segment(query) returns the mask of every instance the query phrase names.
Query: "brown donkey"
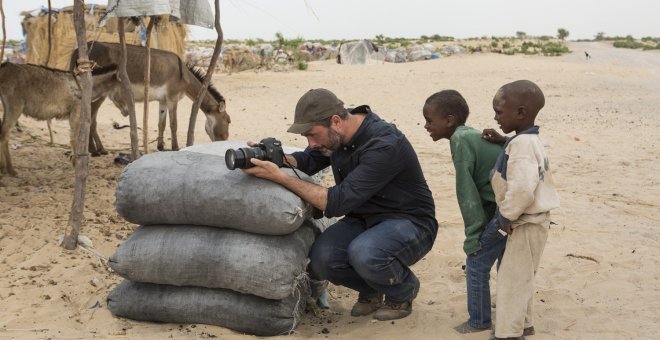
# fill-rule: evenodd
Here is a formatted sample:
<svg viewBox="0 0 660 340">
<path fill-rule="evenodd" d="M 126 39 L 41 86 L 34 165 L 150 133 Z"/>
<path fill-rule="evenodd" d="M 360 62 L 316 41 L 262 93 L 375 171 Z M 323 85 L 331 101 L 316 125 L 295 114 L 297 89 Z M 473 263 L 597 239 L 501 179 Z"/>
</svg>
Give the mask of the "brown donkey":
<svg viewBox="0 0 660 340">
<path fill-rule="evenodd" d="M 15 125 L 21 113 L 38 120 L 61 119 L 69 118 L 71 130 L 70 139 L 74 163 L 75 162 L 76 144 L 79 125 L 81 102 L 81 91 L 78 81 L 70 72 L 51 69 L 41 66 L 26 64 L 15 64 L 6 61 L 0 67 L 0 96 L 4 110 L 3 118 L 0 124 L 0 172 L 9 174 L 13 176 L 17 174 L 13 167 L 9 152 L 9 141 L 10 131 Z M 95 70 L 92 73 L 93 87 L 92 100 L 105 96 L 114 91 L 119 85 L 117 77 L 117 65 L 109 65 L 108 67 Z"/>
<path fill-rule="evenodd" d="M 166 50 L 151 49 L 151 61 L 149 99 L 160 103 L 159 114 L 158 150 L 164 150 L 163 132 L 165 128 L 166 118 L 166 107 L 169 112 L 173 151 L 179 149 L 176 133 L 177 129 L 177 105 L 184 95 L 194 101 L 199 96 L 205 72 L 192 66 L 184 65 L 183 61 L 175 54 Z M 230 118 L 226 111 L 225 99 L 213 85 L 209 85 L 200 107 L 208 119 L 204 128 L 212 141 L 226 140 L 228 136 L 228 129 Z M 132 86 L 135 101 L 144 102 L 144 84 L 146 51 L 144 47 L 132 45 L 127 45 L 127 73 Z M 116 43 L 96 42 L 88 42 L 89 59 L 101 67 L 114 64 L 119 64 L 121 57 L 121 45 Z M 106 152 L 96 131 L 96 116 L 98 109 L 105 98 L 101 98 L 92 104 L 92 126 L 90 130 L 90 152 L 97 154 Z M 126 103 L 118 86 L 109 96 L 115 105 L 119 107 L 124 116 L 128 115 Z M 78 53 L 76 48 L 72 55 L 71 64 L 73 69 Z"/>
</svg>

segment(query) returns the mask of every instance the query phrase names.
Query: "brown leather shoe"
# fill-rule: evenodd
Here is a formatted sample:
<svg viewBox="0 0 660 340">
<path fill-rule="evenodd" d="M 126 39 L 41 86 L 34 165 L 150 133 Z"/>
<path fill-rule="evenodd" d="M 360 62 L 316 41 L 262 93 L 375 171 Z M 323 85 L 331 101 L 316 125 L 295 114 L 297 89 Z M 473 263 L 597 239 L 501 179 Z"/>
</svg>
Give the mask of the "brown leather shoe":
<svg viewBox="0 0 660 340">
<path fill-rule="evenodd" d="M 379 294 L 375 297 L 369 298 L 359 297 L 357 302 L 353 306 L 351 312 L 351 316 L 357 317 L 369 315 L 377 310 L 382 307 L 383 295 Z"/>
<path fill-rule="evenodd" d="M 412 301 L 404 302 L 399 304 L 395 304 L 391 302 L 386 301 L 384 305 L 379 309 L 376 312 L 373 317 L 378 320 L 385 321 L 399 319 L 406 317 L 411 314 L 412 310 Z"/>
</svg>

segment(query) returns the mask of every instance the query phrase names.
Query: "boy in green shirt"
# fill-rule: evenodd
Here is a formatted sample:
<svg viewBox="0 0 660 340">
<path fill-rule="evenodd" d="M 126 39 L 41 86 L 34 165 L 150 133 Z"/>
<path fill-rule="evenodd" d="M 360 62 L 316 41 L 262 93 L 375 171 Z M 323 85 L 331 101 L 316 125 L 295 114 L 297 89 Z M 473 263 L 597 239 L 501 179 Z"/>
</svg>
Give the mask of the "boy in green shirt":
<svg viewBox="0 0 660 340">
<path fill-rule="evenodd" d="M 443 90 L 432 95 L 427 99 L 423 108 L 423 115 L 426 121 L 425 127 L 433 140 L 448 139 L 456 174 L 456 193 L 464 224 L 466 237 L 462 247 L 467 255 L 466 266 L 467 299 L 469 320 L 454 328 L 461 333 L 470 333 L 490 329 L 492 324 L 491 315 L 491 302 L 489 284 L 490 272 L 495 260 L 501 259 L 506 243 L 506 234 L 500 233 L 496 221 L 492 221 L 497 207 L 490 181 L 490 174 L 502 149 L 500 145 L 487 142 L 481 136 L 481 131 L 465 126 L 469 113 L 469 107 L 460 93 L 454 90 Z"/>
</svg>

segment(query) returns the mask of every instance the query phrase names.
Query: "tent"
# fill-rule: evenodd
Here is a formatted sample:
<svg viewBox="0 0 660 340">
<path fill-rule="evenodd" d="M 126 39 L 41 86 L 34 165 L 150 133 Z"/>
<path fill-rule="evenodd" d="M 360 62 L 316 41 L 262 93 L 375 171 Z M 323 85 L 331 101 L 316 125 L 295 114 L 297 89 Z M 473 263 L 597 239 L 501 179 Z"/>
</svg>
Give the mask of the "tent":
<svg viewBox="0 0 660 340">
<path fill-rule="evenodd" d="M 383 64 L 385 59 L 384 52 L 374 45 L 370 40 L 365 39 L 360 41 L 344 43 L 340 45 L 337 60 L 341 64 Z"/>
</svg>

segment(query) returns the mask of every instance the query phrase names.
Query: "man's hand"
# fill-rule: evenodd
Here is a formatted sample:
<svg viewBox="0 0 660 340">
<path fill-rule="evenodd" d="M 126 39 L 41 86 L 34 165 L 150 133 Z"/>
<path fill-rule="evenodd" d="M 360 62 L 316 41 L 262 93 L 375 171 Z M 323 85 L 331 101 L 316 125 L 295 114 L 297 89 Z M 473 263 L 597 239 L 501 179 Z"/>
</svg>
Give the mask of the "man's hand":
<svg viewBox="0 0 660 340">
<path fill-rule="evenodd" d="M 269 161 L 264 161 L 252 158 L 250 161 L 256 166 L 246 169 L 242 169 L 243 173 L 270 180 L 283 186 L 297 195 L 321 211 L 325 211 L 327 204 L 328 189 L 319 185 L 305 181 L 289 175 L 283 171 L 275 164 Z"/>
<path fill-rule="evenodd" d="M 493 143 L 500 144 L 501 144 L 505 143 L 506 139 L 505 137 L 498 133 L 495 129 L 489 128 L 483 130 L 481 137 L 486 140 Z"/>
<path fill-rule="evenodd" d="M 257 177 L 267 179 L 277 183 L 282 183 L 283 175 L 285 179 L 288 175 L 281 171 L 277 165 L 273 162 L 260 160 L 255 158 L 251 158 L 250 160 L 255 166 L 251 168 L 246 169 L 242 169 L 244 173 L 256 176 Z"/>
</svg>

